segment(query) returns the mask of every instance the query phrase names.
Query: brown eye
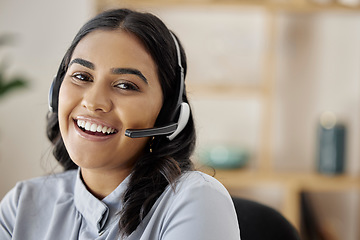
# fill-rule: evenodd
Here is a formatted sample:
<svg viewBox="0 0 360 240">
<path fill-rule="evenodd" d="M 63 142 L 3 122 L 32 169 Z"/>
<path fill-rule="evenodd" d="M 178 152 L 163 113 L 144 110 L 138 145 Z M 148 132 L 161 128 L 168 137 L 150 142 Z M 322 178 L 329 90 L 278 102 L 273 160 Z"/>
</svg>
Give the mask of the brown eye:
<svg viewBox="0 0 360 240">
<path fill-rule="evenodd" d="M 135 84 L 126 82 L 121 82 L 123 83 L 119 83 L 114 86 L 120 89 L 124 90 L 139 91 L 139 89 Z"/>
<path fill-rule="evenodd" d="M 87 74 L 81 73 L 74 73 L 72 76 L 72 78 L 78 81 L 81 81 L 88 82 L 92 81 L 91 77 Z"/>
</svg>

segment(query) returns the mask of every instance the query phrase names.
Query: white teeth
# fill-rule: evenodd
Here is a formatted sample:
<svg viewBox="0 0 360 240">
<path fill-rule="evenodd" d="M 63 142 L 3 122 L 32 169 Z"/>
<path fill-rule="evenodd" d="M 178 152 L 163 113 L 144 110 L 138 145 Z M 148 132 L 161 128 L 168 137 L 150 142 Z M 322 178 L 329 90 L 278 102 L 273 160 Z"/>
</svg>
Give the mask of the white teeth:
<svg viewBox="0 0 360 240">
<path fill-rule="evenodd" d="M 77 123 L 78 126 L 84 128 L 85 126 L 85 121 L 81 120 L 78 120 Z"/>
<path fill-rule="evenodd" d="M 85 120 L 77 120 L 77 125 L 82 128 L 83 128 L 88 131 L 95 132 L 101 132 L 105 134 L 106 133 L 108 134 L 116 132 L 115 131 L 115 129 L 108 127 L 84 121 Z"/>
<path fill-rule="evenodd" d="M 105 126 L 102 128 L 102 132 L 105 134 L 107 130 L 107 127 Z"/>
<path fill-rule="evenodd" d="M 96 124 L 92 124 L 90 130 L 92 132 L 96 132 L 97 130 L 97 125 Z"/>
<path fill-rule="evenodd" d="M 90 131 L 91 125 L 91 123 L 87 122 L 86 122 L 85 126 L 85 130 Z"/>
</svg>

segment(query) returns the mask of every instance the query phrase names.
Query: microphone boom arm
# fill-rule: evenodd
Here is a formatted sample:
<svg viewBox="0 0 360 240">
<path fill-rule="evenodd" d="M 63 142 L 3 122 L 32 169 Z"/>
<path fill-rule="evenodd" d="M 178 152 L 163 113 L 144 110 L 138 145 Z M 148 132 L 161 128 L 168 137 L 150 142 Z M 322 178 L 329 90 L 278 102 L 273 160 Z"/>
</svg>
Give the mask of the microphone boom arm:
<svg viewBox="0 0 360 240">
<path fill-rule="evenodd" d="M 173 123 L 162 127 L 143 129 L 127 129 L 125 132 L 125 136 L 132 138 L 137 138 L 154 136 L 165 135 L 169 135 L 175 132 L 177 128 L 178 124 L 179 123 Z"/>
</svg>

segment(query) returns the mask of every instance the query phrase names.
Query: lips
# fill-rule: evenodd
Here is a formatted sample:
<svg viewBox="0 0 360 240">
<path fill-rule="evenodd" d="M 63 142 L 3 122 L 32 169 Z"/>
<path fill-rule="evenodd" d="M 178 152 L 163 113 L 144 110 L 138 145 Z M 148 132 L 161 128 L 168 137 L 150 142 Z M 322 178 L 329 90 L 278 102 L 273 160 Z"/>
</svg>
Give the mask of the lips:
<svg viewBox="0 0 360 240">
<path fill-rule="evenodd" d="M 79 119 L 75 119 L 75 124 L 84 132 L 91 135 L 102 136 L 106 136 L 110 135 L 115 134 L 119 131 L 109 126 L 107 126 L 103 124 L 98 124 L 90 121 Z"/>
</svg>

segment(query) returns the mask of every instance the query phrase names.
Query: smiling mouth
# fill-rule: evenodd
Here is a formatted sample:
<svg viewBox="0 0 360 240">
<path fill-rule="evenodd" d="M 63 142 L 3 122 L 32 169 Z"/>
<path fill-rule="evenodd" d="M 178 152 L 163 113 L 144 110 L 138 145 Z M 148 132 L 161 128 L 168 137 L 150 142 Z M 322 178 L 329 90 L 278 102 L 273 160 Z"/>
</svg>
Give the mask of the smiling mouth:
<svg viewBox="0 0 360 240">
<path fill-rule="evenodd" d="M 85 121 L 86 120 L 74 120 L 75 124 L 84 132 L 90 135 L 99 136 L 106 136 L 110 135 L 115 134 L 118 132 L 116 129 L 106 126 L 104 126 L 97 124 Z"/>
</svg>

